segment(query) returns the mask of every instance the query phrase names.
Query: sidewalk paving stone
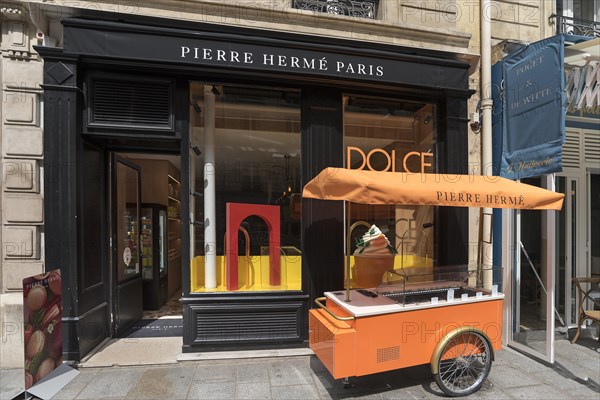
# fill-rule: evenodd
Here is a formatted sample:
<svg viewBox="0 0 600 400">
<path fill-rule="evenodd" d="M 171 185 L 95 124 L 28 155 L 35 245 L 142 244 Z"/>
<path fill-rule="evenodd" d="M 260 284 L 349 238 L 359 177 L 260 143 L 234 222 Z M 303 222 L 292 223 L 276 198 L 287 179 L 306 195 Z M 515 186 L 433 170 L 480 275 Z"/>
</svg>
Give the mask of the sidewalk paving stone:
<svg viewBox="0 0 600 400">
<path fill-rule="evenodd" d="M 312 373 L 306 360 L 301 361 L 296 359 L 294 359 L 287 361 L 280 361 L 272 362 L 268 364 L 271 386 L 310 385 L 314 385 L 312 378 Z"/>
<path fill-rule="evenodd" d="M 120 399 L 125 398 L 144 371 L 144 368 L 124 368 L 104 369 L 99 372 L 85 387 L 75 398 L 79 400 L 112 399 Z"/>
<path fill-rule="evenodd" d="M 261 399 L 271 399 L 271 388 L 269 382 L 251 382 L 247 383 L 239 383 L 237 386 L 237 398 L 240 399 L 256 400 Z"/>
<path fill-rule="evenodd" d="M 18 394 L 22 391 L 24 383 L 24 369 L 0 369 L 0 399 L 10 399 Z"/>
<path fill-rule="evenodd" d="M 58 394 L 53 397 L 53 400 L 74 400 L 77 396 L 96 376 L 99 373 L 100 369 L 89 369 L 85 370 L 79 370 L 79 375 L 78 373 L 77 378 L 68 383 Z"/>
<path fill-rule="evenodd" d="M 597 400 L 600 398 L 600 394 L 598 392 L 588 389 L 590 388 L 584 387 L 583 386 L 577 389 L 569 390 L 568 393 L 570 397 L 568 397 L 574 399 L 589 400 Z"/>
<path fill-rule="evenodd" d="M 582 383 L 568 377 L 556 370 L 549 367 L 542 371 L 537 371 L 532 374 L 535 378 L 546 384 L 551 385 L 563 390 L 573 390 L 578 389 L 582 387 Z"/>
<path fill-rule="evenodd" d="M 196 366 L 196 370 L 193 379 L 194 381 L 198 380 L 205 381 L 217 380 L 230 381 L 237 381 L 237 368 L 236 364 L 224 363 L 222 364 L 214 363 L 209 365 L 200 365 Z"/>
<path fill-rule="evenodd" d="M 192 380 L 194 370 L 183 366 L 178 367 L 150 368 L 143 372 L 135 385 L 128 394 L 127 399 L 182 399 L 186 397 Z"/>
<path fill-rule="evenodd" d="M 531 386 L 541 383 L 533 375 L 522 370 L 516 367 L 505 365 L 492 365 L 491 371 L 494 373 L 487 377 L 497 385 L 502 388 L 516 388 L 522 386 Z"/>
<path fill-rule="evenodd" d="M 198 399 L 205 400 L 203 399 L 218 400 L 229 400 L 237 398 L 236 395 L 236 385 L 234 381 L 210 381 L 206 382 L 194 380 L 187 394 L 187 399 Z"/>
<path fill-rule="evenodd" d="M 310 384 L 304 384 L 303 385 L 273 386 L 271 388 L 274 399 L 291 400 L 301 400 L 318 399 L 320 398 L 319 394 L 314 386 Z"/>
<path fill-rule="evenodd" d="M 269 382 L 269 376 L 268 363 L 243 363 L 237 365 L 237 383 L 260 383 Z"/>
<path fill-rule="evenodd" d="M 395 389 L 383 392 L 378 395 L 380 399 L 405 399 L 424 400 L 428 400 L 430 397 L 418 386 L 414 387 Z"/>
<path fill-rule="evenodd" d="M 506 389 L 506 392 L 514 398 L 519 399 L 526 399 L 563 400 L 569 397 L 567 393 L 559 389 L 554 388 L 550 386 L 544 385 L 537 385 L 533 386 L 529 386 L 517 388 L 510 389 Z"/>
</svg>

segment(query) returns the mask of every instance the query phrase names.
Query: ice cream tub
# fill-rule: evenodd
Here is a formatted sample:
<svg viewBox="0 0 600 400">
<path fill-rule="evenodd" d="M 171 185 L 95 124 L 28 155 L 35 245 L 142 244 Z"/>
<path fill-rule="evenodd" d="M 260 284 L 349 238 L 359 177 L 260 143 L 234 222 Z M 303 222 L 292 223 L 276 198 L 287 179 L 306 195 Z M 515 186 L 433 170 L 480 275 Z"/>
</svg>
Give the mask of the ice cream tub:
<svg viewBox="0 0 600 400">
<path fill-rule="evenodd" d="M 355 264 L 355 282 L 357 287 L 366 288 L 371 288 L 377 286 L 380 282 L 382 277 L 386 270 L 394 269 L 394 255 L 372 255 L 374 256 L 365 255 L 363 256 L 354 256 Z"/>
</svg>

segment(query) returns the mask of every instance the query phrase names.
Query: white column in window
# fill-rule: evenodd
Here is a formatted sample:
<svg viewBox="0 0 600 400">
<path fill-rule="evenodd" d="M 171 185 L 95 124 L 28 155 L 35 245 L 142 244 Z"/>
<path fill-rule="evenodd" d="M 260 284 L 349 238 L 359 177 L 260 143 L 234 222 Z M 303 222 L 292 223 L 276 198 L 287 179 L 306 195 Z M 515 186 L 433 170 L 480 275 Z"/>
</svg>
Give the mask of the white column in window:
<svg viewBox="0 0 600 400">
<path fill-rule="evenodd" d="M 215 96 L 210 85 L 205 85 L 204 90 L 204 178 L 204 229 L 205 261 L 205 289 L 212 289 L 216 288 L 216 207 L 215 193 L 216 189 L 215 148 Z"/>
</svg>

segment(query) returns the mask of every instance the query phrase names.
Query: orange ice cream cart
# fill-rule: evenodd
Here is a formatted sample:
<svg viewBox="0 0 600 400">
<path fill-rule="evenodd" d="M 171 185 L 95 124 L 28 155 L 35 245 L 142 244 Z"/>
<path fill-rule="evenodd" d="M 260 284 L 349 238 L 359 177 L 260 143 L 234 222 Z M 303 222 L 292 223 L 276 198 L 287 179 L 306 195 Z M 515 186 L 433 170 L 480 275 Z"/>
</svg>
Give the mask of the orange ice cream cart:
<svg viewBox="0 0 600 400">
<path fill-rule="evenodd" d="M 310 347 L 335 379 L 365 375 L 429 363 L 437 384 L 449 396 L 461 396 L 471 394 L 479 389 L 489 373 L 495 350 L 501 349 L 502 309 L 504 295 L 484 277 L 492 272 L 477 265 L 429 266 L 422 268 L 391 268 L 365 274 L 359 288 L 351 288 L 350 255 L 346 262 L 346 290 L 325 292 L 323 297 L 315 300 L 318 307 L 309 311 L 309 333 Z M 339 200 L 362 204 L 405 205 L 419 205 L 560 210 L 565 195 L 498 177 L 443 174 L 419 174 L 326 168 L 303 188 L 303 197 L 326 200 Z"/>
</svg>

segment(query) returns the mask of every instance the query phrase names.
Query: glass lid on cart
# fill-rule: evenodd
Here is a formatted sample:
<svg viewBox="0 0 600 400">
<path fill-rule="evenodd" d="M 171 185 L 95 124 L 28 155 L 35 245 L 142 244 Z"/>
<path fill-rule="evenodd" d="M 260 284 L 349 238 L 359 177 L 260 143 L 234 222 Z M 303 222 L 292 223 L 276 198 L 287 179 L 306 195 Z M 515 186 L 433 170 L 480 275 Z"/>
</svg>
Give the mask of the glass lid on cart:
<svg viewBox="0 0 600 400">
<path fill-rule="evenodd" d="M 379 295 L 395 301 L 400 304 L 416 304 L 446 302 L 456 302 L 500 296 L 499 289 L 502 276 L 502 267 L 483 267 L 475 263 L 458 265 L 429 267 L 409 268 L 385 271 L 374 291 Z"/>
</svg>

